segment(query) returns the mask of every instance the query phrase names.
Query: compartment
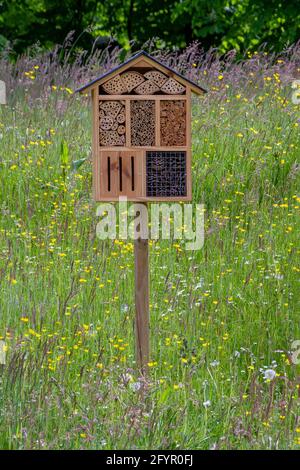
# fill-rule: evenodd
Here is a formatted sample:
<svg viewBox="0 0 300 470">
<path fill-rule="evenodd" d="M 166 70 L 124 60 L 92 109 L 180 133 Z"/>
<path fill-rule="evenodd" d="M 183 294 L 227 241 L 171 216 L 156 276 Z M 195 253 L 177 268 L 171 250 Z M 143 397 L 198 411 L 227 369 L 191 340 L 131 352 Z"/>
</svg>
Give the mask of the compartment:
<svg viewBox="0 0 300 470">
<path fill-rule="evenodd" d="M 100 196 L 106 198 L 116 198 L 120 196 L 134 197 L 138 197 L 142 196 L 142 181 L 143 175 L 142 169 L 143 155 L 141 151 L 124 151 L 114 152 L 104 151 L 100 153 Z"/>
<path fill-rule="evenodd" d="M 181 152 L 151 151 L 146 151 L 146 197 L 168 197 L 172 198 L 177 197 L 183 197 L 187 196 L 187 156 L 186 152 L 180 151 Z"/>
<path fill-rule="evenodd" d="M 155 100 L 131 100 L 130 105 L 131 123 L 131 146 L 155 146 Z"/>
<path fill-rule="evenodd" d="M 186 100 L 161 100 L 160 105 L 160 144 L 163 146 L 186 146 Z"/>
</svg>

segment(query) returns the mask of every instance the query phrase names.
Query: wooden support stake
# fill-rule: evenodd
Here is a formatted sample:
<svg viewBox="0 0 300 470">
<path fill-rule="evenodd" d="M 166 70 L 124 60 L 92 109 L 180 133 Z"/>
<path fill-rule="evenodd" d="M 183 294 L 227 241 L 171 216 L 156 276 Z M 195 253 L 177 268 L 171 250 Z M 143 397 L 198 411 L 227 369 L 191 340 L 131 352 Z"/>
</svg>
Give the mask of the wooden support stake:
<svg viewBox="0 0 300 470">
<path fill-rule="evenodd" d="M 147 369 L 147 365 L 149 361 L 149 322 L 149 252 L 148 239 L 137 238 L 134 242 L 135 264 L 135 293 L 136 315 L 135 324 L 136 332 L 135 330 L 136 340 L 136 358 L 138 366 L 143 374 Z"/>
</svg>

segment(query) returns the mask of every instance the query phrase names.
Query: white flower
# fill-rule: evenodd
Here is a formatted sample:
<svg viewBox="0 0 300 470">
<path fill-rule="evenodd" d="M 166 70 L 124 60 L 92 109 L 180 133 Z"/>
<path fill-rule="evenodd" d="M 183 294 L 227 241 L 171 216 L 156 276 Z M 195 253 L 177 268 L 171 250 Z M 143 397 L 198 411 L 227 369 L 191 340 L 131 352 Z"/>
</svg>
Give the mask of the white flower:
<svg viewBox="0 0 300 470">
<path fill-rule="evenodd" d="M 267 380 L 273 380 L 276 376 L 276 371 L 272 369 L 267 369 L 263 371 L 264 379 Z"/>
<path fill-rule="evenodd" d="M 213 367 L 217 367 L 220 363 L 219 361 L 215 360 L 213 361 L 209 364 Z"/>
<path fill-rule="evenodd" d="M 209 408 L 207 407 L 211 406 L 211 402 L 212 401 L 208 400 L 204 402 L 203 401 L 203 405 L 205 408 Z"/>
<path fill-rule="evenodd" d="M 134 383 L 130 383 L 130 385 L 129 385 L 132 390 L 134 391 L 138 391 L 140 390 L 142 385 L 141 382 L 132 382 Z"/>
</svg>

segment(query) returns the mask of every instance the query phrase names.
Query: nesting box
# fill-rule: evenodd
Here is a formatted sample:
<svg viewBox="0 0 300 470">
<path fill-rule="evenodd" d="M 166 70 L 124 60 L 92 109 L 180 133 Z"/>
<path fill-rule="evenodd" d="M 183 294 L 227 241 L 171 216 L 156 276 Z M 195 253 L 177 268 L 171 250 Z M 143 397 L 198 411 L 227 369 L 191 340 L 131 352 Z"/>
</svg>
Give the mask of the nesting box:
<svg viewBox="0 0 300 470">
<path fill-rule="evenodd" d="M 129 201 L 187 201 L 191 199 L 192 192 L 191 181 L 191 92 L 201 95 L 205 92 L 203 88 L 162 64 L 142 50 L 126 62 L 77 90 L 83 94 L 91 90 L 93 111 L 93 192 L 95 201 L 117 201 L 120 196 L 126 196 Z"/>
</svg>

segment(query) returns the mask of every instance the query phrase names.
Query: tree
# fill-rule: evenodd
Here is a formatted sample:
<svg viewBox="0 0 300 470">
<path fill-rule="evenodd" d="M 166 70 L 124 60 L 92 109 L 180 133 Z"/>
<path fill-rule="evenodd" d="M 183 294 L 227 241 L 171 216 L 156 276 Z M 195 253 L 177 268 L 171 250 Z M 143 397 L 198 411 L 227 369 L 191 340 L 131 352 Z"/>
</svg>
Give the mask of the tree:
<svg viewBox="0 0 300 470">
<path fill-rule="evenodd" d="M 169 46 L 183 47 L 194 40 L 199 40 L 205 48 L 218 47 L 224 52 L 233 48 L 242 51 L 246 49 L 254 49 L 264 42 L 278 50 L 283 48 L 288 43 L 295 42 L 300 36 L 300 15 L 299 0 L 237 0 L 107 0 L 100 2 L 96 0 L 22 0 L 0 0 L 0 48 L 7 38 L 13 44 L 16 52 L 22 52 L 27 46 L 39 41 L 42 46 L 49 47 L 57 43 L 62 43 L 69 32 L 74 30 L 78 40 L 77 45 L 89 49 L 97 36 L 114 36 L 120 44 L 127 47 L 134 41 L 136 49 L 150 39 L 155 38 L 157 47 L 165 44 Z M 83 33 L 90 25 L 93 34 Z"/>
</svg>

